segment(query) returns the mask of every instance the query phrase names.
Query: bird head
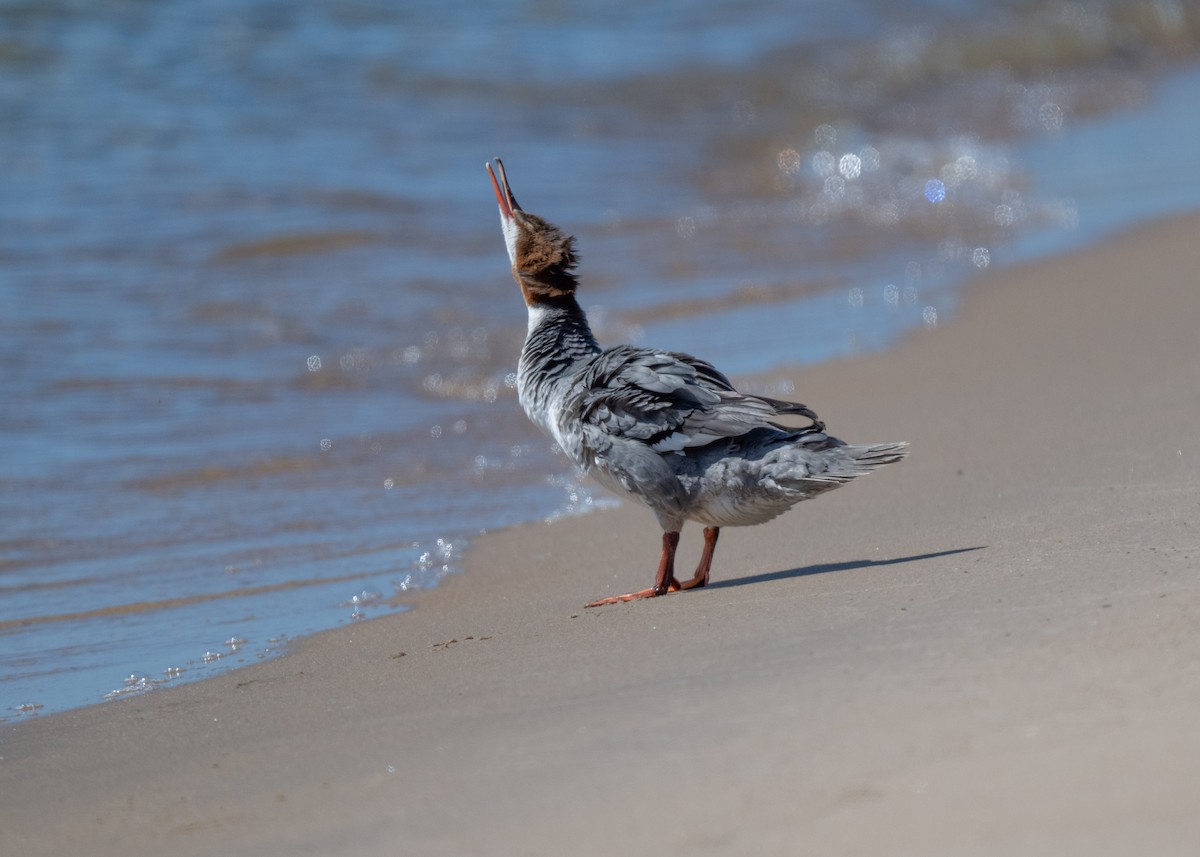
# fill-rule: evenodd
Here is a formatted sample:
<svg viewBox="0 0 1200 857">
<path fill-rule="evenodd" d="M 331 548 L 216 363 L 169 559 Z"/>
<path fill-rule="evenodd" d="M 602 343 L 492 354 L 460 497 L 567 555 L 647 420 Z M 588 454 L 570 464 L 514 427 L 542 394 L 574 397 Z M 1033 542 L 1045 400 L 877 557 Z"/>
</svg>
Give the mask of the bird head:
<svg viewBox="0 0 1200 857">
<path fill-rule="evenodd" d="M 574 238 L 536 215 L 523 211 L 511 191 L 503 164 L 499 158 L 494 158 L 495 170 L 491 162 L 486 165 L 500 211 L 502 228 L 514 278 L 520 287 L 527 305 L 550 304 L 573 298 L 578 284 L 573 270 L 578 261 L 574 247 Z"/>
</svg>

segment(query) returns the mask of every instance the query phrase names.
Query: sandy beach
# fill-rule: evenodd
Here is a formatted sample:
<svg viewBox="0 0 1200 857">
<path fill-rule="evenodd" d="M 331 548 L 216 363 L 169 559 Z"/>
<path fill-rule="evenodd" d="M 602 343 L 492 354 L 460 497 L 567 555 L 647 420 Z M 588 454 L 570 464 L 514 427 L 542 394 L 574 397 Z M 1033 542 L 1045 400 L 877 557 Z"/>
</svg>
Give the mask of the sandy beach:
<svg viewBox="0 0 1200 857">
<path fill-rule="evenodd" d="M 651 514 L 635 506 L 493 534 L 475 543 L 464 574 L 414 598 L 414 610 L 311 637 L 281 658 L 198 683 L 132 699 L 1 726 L 0 853 L 27 855 L 509 855 L 1194 855 L 1200 852 L 1200 542 L 1200 215 L 1150 225 L 1073 256 L 994 273 L 970 290 L 958 317 L 885 352 L 791 373 L 797 397 L 819 411 L 833 434 L 855 442 L 911 441 L 911 459 L 798 508 L 772 525 L 724 532 L 709 589 L 585 612 L 586 601 L 650 584 L 660 537 Z M 684 530 L 681 567 L 695 562 L 701 534 Z"/>
</svg>

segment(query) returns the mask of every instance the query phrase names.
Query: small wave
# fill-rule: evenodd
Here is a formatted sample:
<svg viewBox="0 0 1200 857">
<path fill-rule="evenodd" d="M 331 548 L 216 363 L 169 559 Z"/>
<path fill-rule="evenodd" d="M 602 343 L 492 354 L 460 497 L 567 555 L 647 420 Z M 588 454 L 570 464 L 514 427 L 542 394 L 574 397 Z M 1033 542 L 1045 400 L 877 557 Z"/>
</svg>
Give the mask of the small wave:
<svg viewBox="0 0 1200 857">
<path fill-rule="evenodd" d="M 462 371 L 448 376 L 436 373 L 425 376 L 422 380 L 421 387 L 425 393 L 434 397 L 491 404 L 501 397 L 507 398 L 515 396 L 515 376 L 508 375 L 500 377 L 467 371 Z"/>
<path fill-rule="evenodd" d="M 218 264 L 226 264 L 258 259 L 266 259 L 334 252 L 379 242 L 384 238 L 378 233 L 366 231 L 347 230 L 318 233 L 306 233 L 279 235 L 253 241 L 233 244 L 218 252 L 214 261 Z"/>
<path fill-rule="evenodd" d="M 78 377 L 58 379 L 52 383 L 52 389 L 57 392 L 96 391 L 118 392 L 151 388 L 164 388 L 174 390 L 207 390 L 227 394 L 259 394 L 269 385 L 264 382 L 223 377 L 181 376 L 133 376 L 105 377 Z"/>
<path fill-rule="evenodd" d="M 129 487 L 152 492 L 172 492 L 210 485 L 233 479 L 256 478 L 281 474 L 307 472 L 324 465 L 320 458 L 308 456 L 283 456 L 242 465 L 213 465 L 182 472 L 140 478 L 128 482 Z"/>
<path fill-rule="evenodd" d="M 140 601 L 66 613 L 27 617 L 0 621 L 0 633 L 19 628 L 52 623 L 67 622 L 168 610 L 218 600 L 246 598 L 265 594 L 364 579 L 372 576 L 373 572 L 284 582 L 251 587 L 246 587 L 218 592 L 189 595 L 150 601 Z"/>
<path fill-rule="evenodd" d="M 737 288 L 728 293 L 705 298 L 693 298 L 661 304 L 637 310 L 619 312 L 619 318 L 622 323 L 637 325 L 673 319 L 720 313 L 750 305 L 780 303 L 810 296 L 816 293 L 838 287 L 833 283 L 807 281 L 769 285 L 748 285 Z"/>
</svg>

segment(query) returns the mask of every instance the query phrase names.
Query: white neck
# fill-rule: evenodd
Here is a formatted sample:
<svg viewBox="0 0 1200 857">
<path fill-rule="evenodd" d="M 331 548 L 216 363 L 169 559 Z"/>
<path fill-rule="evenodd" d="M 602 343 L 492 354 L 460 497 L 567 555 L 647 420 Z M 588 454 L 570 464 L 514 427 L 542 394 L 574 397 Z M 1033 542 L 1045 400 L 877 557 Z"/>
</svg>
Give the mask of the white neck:
<svg viewBox="0 0 1200 857">
<path fill-rule="evenodd" d="M 528 305 L 528 315 L 527 336 L 532 335 L 536 329 L 546 318 L 550 314 L 550 310 L 545 307 L 537 305 Z"/>
<path fill-rule="evenodd" d="M 505 217 L 502 211 L 501 215 L 502 229 L 506 247 L 510 260 L 510 264 L 515 264 L 515 250 L 518 233 L 518 228 L 515 218 Z"/>
</svg>

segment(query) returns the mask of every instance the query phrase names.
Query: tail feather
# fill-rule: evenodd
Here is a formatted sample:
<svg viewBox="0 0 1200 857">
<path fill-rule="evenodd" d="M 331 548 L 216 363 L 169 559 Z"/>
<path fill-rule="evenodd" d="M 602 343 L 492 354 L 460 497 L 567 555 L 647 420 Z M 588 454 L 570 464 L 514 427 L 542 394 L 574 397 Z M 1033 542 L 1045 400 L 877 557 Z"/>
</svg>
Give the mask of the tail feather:
<svg viewBox="0 0 1200 857">
<path fill-rule="evenodd" d="M 909 445 L 906 441 L 864 446 L 849 445 L 847 449 L 851 454 L 855 462 L 868 469 L 874 469 L 881 466 L 898 462 L 907 456 Z"/>
<path fill-rule="evenodd" d="M 830 449 L 824 458 L 824 468 L 814 468 L 807 476 L 807 480 L 836 483 L 844 483 L 871 472 L 883 466 L 897 462 L 907 457 L 909 445 L 906 441 L 871 445 L 858 445 L 848 444 Z"/>
</svg>

